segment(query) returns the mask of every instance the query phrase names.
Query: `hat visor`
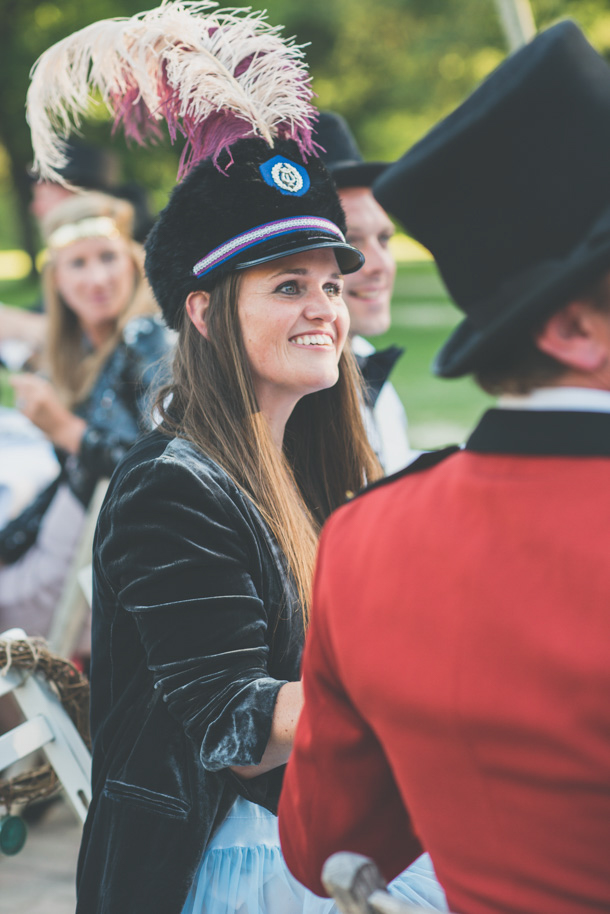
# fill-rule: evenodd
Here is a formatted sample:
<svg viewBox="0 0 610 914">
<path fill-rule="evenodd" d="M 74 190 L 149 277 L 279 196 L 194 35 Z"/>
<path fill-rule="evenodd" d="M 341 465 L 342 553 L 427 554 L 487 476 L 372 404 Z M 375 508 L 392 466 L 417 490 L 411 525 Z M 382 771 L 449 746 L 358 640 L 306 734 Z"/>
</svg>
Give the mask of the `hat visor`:
<svg viewBox="0 0 610 914">
<path fill-rule="evenodd" d="M 232 270 L 243 270 L 253 266 L 310 250 L 329 248 L 333 248 L 340 271 L 345 274 L 357 271 L 364 264 L 364 255 L 346 242 L 342 242 L 330 235 L 316 232 L 300 232 L 264 242 L 244 252 L 241 259 L 237 259 L 228 263 L 227 267 Z"/>
<path fill-rule="evenodd" d="M 533 331 L 535 327 L 560 309 L 589 284 L 602 277 L 605 272 L 610 270 L 610 237 L 605 236 L 594 243 L 581 245 L 563 261 L 557 261 L 555 268 L 537 283 L 533 283 L 519 296 L 515 295 L 511 306 L 500 313 L 484 328 L 476 325 L 469 317 L 462 321 L 436 355 L 432 367 L 434 374 L 447 378 L 459 377 L 477 370 L 493 362 L 495 357 L 511 345 Z M 490 298 L 488 303 L 491 312 L 494 300 Z"/>
<path fill-rule="evenodd" d="M 372 183 L 393 163 L 379 162 L 359 162 L 355 160 L 345 160 L 332 163 L 326 163 L 337 188 L 339 189 L 353 187 L 371 187 Z"/>
</svg>

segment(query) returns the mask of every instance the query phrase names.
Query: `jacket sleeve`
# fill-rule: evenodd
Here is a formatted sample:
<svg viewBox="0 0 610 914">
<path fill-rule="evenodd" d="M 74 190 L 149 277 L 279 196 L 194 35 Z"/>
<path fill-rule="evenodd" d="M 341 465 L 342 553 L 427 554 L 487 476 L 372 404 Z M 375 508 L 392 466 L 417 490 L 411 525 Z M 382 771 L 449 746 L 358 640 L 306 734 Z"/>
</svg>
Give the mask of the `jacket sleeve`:
<svg viewBox="0 0 610 914">
<path fill-rule="evenodd" d="M 129 322 L 123 331 L 123 339 L 117 350 L 110 358 L 114 360 L 116 366 L 110 366 L 110 375 L 102 387 L 109 387 L 110 395 L 122 401 L 123 409 L 117 415 L 117 421 L 109 426 L 108 422 L 97 422 L 93 409 L 83 437 L 76 462 L 82 474 L 97 479 L 111 475 L 118 463 L 133 444 L 141 431 L 152 428 L 151 407 L 151 391 L 163 377 L 165 359 L 171 348 L 170 332 L 159 321 L 151 317 L 139 317 Z M 71 479 L 71 469 L 68 465 L 69 480 L 78 495 L 76 482 Z"/>
<path fill-rule="evenodd" d="M 15 563 L 36 541 L 43 518 L 57 492 L 61 480 L 59 476 L 43 490 L 36 497 L 23 511 L 0 530 L 0 562 L 7 565 Z"/>
<path fill-rule="evenodd" d="M 206 479 L 182 464 L 157 459 L 126 474 L 101 515 L 98 562 L 120 605 L 135 621 L 151 678 L 151 687 L 160 690 L 169 710 L 199 748 L 202 766 L 216 771 L 233 765 L 254 765 L 260 761 L 268 741 L 277 694 L 284 681 L 273 679 L 268 672 L 269 649 L 267 639 L 268 613 L 261 596 L 259 542 L 244 507 L 213 478 Z"/>
<path fill-rule="evenodd" d="M 352 851 L 372 857 L 389 881 L 421 854 L 422 848 L 414 833 L 386 757 L 371 727 L 355 707 L 340 679 L 337 658 L 341 646 L 333 643 L 329 621 L 343 612 L 349 613 L 349 608 L 330 604 L 326 582 L 329 577 L 343 573 L 333 562 L 333 522 L 332 518 L 323 531 L 314 586 L 313 608 L 303 662 L 304 707 L 299 720 L 293 751 L 286 770 L 279 808 L 279 821 L 282 850 L 289 868 L 295 877 L 316 894 L 326 895 L 320 876 L 325 860 L 337 851 Z"/>
</svg>

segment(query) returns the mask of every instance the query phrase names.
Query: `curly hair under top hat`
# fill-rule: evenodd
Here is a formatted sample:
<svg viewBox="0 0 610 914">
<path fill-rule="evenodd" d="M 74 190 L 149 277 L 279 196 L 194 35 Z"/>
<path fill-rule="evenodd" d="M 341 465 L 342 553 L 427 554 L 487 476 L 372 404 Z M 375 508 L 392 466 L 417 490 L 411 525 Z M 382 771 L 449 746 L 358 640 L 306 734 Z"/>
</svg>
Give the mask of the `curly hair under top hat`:
<svg viewBox="0 0 610 914">
<path fill-rule="evenodd" d="M 74 34 L 46 51 L 35 66 L 28 96 L 28 115 L 39 175 L 64 183 L 61 173 L 65 160 L 65 136 L 56 126 L 78 123 L 90 104 L 90 87 L 97 89 L 128 137 L 142 143 L 159 134 L 159 122 L 165 120 L 172 141 L 180 132 L 187 140 L 178 172 L 183 181 L 175 189 L 147 242 L 147 273 L 168 325 L 176 328 L 188 292 L 199 289 L 209 290 L 227 272 L 309 249 L 332 246 L 343 273 L 359 269 L 364 258 L 346 242 L 344 216 L 331 178 L 316 154 L 312 134 L 316 113 L 311 103 L 312 91 L 300 48 L 285 40 L 264 19 L 264 14 L 235 9 L 219 10 L 211 0 L 196 2 L 165 2 L 154 10 L 128 18 L 102 20 Z"/>
<path fill-rule="evenodd" d="M 433 370 L 445 377 L 459 376 L 490 365 L 498 353 L 527 336 L 548 317 L 610 268 L 610 69 L 572 21 L 563 21 L 541 33 L 528 45 L 507 59 L 468 99 L 383 174 L 372 188 L 380 203 L 402 221 L 408 232 L 431 251 L 450 294 L 466 317 L 439 352 Z"/>
</svg>

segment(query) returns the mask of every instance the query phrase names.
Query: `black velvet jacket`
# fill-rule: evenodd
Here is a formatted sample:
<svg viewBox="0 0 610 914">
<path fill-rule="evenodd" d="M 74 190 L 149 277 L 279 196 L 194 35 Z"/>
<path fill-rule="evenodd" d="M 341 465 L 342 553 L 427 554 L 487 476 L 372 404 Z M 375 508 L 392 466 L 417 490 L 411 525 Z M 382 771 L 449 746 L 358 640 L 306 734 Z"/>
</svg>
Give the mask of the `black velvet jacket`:
<svg viewBox="0 0 610 914">
<path fill-rule="evenodd" d="M 66 482 L 86 507 L 99 479 L 110 476 L 118 463 L 142 431 L 151 427 L 149 420 L 149 389 L 158 374 L 162 374 L 162 361 L 171 348 L 171 336 L 159 318 L 143 316 L 132 319 L 125 327 L 122 338 L 107 359 L 86 399 L 74 409 L 75 414 L 86 420 L 87 426 L 78 454 L 72 456 L 58 450 L 57 454 L 61 467 L 60 474 L 30 505 L 0 532 L 0 560 L 7 565 L 18 560 L 35 541 L 43 518 L 60 483 Z"/>
<path fill-rule="evenodd" d="M 93 797 L 79 858 L 77 914 L 180 914 L 214 825 L 218 825 L 239 793 L 275 812 L 283 769 L 243 782 L 227 766 L 258 764 L 267 744 L 276 697 L 283 682 L 298 679 L 303 637 L 303 623 L 283 557 L 256 509 L 221 468 L 186 441 L 154 432 L 135 444 L 114 475 L 99 520 L 94 550 L 94 576 L 92 672 Z"/>
</svg>

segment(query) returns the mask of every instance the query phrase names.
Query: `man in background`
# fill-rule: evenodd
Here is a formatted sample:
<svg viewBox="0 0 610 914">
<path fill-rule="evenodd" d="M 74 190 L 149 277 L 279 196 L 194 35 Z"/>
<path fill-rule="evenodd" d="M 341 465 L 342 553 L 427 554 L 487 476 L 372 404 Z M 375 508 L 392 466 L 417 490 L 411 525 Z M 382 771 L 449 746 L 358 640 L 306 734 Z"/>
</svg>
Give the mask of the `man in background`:
<svg viewBox="0 0 610 914">
<path fill-rule="evenodd" d="M 403 350 L 395 346 L 379 352 L 364 338 L 377 336 L 389 331 L 391 319 L 391 302 L 396 272 L 396 264 L 390 249 L 390 240 L 395 230 L 390 218 L 375 199 L 371 190 L 372 183 L 388 166 L 384 162 L 364 162 L 346 121 L 337 113 L 321 112 L 318 122 L 316 140 L 322 148 L 321 156 L 334 179 L 346 217 L 348 241 L 364 253 L 366 263 L 354 274 L 345 277 L 343 296 L 350 312 L 350 334 L 351 344 L 366 382 L 367 406 L 364 415 L 368 436 L 387 475 L 404 467 L 411 457 L 407 433 L 407 421 L 404 408 L 396 391 L 387 378 Z"/>
</svg>

